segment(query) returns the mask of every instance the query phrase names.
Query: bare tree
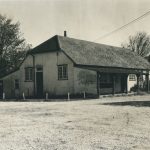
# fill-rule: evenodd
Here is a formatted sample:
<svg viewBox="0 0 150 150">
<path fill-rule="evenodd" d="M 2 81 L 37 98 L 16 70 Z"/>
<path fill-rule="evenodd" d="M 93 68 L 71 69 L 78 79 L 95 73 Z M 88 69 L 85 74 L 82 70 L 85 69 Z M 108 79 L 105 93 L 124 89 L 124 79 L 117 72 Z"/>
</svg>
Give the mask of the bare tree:
<svg viewBox="0 0 150 150">
<path fill-rule="evenodd" d="M 130 49 L 143 57 L 147 56 L 150 52 L 150 36 L 145 32 L 138 32 L 137 34 L 133 36 L 129 36 L 129 40 L 128 43 L 124 44 L 121 45 L 125 48 L 126 48 Z"/>
<path fill-rule="evenodd" d="M 25 39 L 22 36 L 21 32 L 20 31 L 20 25 L 17 21 L 17 23 L 13 23 L 12 19 L 5 17 L 7 16 L 0 15 L 0 67 L 4 67 L 8 65 L 16 66 L 17 64 L 17 62 L 20 58 L 18 57 L 24 57 L 27 49 L 31 48 L 30 47 L 27 43 L 26 45 Z"/>
</svg>

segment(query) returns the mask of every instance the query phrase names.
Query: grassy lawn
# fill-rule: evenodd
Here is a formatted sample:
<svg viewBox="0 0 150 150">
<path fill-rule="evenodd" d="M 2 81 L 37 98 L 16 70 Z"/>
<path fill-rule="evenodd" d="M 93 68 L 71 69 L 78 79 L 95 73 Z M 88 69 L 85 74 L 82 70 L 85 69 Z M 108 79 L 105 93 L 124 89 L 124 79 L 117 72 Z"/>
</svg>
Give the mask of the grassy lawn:
<svg viewBox="0 0 150 150">
<path fill-rule="evenodd" d="M 150 96 L 145 96 L 118 97 L 110 98 L 105 98 L 97 100 L 76 101 L 62 102 L 0 102 L 0 150 L 150 150 Z"/>
</svg>

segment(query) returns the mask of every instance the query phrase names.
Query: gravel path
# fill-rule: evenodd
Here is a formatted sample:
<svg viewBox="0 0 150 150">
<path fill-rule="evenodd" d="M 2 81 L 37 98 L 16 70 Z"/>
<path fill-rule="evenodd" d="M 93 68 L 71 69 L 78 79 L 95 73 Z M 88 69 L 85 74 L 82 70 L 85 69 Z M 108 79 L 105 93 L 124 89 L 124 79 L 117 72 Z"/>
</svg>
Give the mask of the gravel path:
<svg viewBox="0 0 150 150">
<path fill-rule="evenodd" d="M 0 150 L 150 150 L 150 95 L 144 96 L 117 97 L 111 98 L 105 98 L 97 100 L 76 101 L 64 102 L 0 102 Z M 124 104 L 123 102 L 129 102 Z"/>
</svg>

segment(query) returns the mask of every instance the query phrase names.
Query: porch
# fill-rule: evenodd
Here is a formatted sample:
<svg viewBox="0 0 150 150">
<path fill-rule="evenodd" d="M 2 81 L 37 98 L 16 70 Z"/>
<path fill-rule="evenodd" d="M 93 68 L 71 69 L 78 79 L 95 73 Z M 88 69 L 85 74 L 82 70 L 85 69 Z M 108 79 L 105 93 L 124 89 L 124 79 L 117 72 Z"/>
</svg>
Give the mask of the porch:
<svg viewBox="0 0 150 150">
<path fill-rule="evenodd" d="M 101 95 L 114 94 L 112 95 L 116 94 L 123 93 L 128 93 L 128 85 L 127 81 L 128 79 L 128 75 L 121 74 L 105 73 L 98 73 L 97 84 L 98 84 L 97 86 L 98 94 Z"/>
<path fill-rule="evenodd" d="M 108 67 L 90 66 L 80 65 L 76 65 L 77 67 L 90 70 L 96 71 L 97 75 L 97 95 L 106 95 L 111 94 L 113 95 L 123 93 L 128 94 L 129 90 L 128 89 L 128 78 L 129 74 L 133 74 L 136 75 L 137 81 L 136 83 L 137 87 L 136 91 L 135 92 L 139 93 L 140 91 L 140 76 L 145 76 L 146 90 L 147 94 L 149 91 L 149 70 L 147 69 L 140 69 L 126 68 L 112 67 Z"/>
<path fill-rule="evenodd" d="M 128 89 L 128 83 L 131 81 L 128 81 L 128 78 L 129 74 L 133 74 L 133 72 L 129 73 L 109 73 L 97 72 L 97 94 L 100 95 L 105 95 L 110 94 L 114 95 L 122 93 L 128 94 L 130 91 Z M 135 71 L 134 73 L 136 76 L 137 79 L 136 84 L 136 91 L 135 91 L 138 95 L 140 91 L 140 77 L 144 75 L 145 77 L 146 88 L 145 92 L 149 93 L 149 73 L 147 72 L 148 73 L 143 72 L 137 73 L 135 74 Z"/>
</svg>

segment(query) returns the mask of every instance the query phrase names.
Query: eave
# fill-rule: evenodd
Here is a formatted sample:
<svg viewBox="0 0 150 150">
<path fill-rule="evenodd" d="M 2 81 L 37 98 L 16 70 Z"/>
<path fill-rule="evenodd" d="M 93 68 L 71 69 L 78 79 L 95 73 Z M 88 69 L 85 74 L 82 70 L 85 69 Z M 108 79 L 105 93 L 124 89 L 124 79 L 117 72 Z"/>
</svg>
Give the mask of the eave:
<svg viewBox="0 0 150 150">
<path fill-rule="evenodd" d="M 92 70 L 96 71 L 100 73 L 113 73 L 128 74 L 138 74 L 145 75 L 149 74 L 150 69 L 149 71 L 149 69 L 144 69 L 130 68 L 113 67 L 96 66 L 92 65 L 86 65 L 78 64 L 74 64 L 75 67 L 81 68 L 85 69 Z"/>
</svg>

